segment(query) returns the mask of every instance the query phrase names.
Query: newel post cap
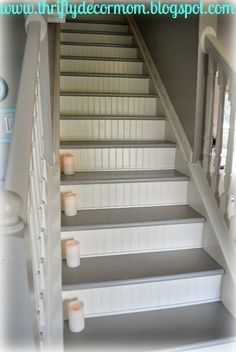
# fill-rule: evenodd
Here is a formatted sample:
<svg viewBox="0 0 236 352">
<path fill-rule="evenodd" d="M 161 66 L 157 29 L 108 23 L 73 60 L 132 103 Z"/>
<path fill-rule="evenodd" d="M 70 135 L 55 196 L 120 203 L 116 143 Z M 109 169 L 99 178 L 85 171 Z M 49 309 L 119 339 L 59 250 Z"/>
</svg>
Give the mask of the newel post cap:
<svg viewBox="0 0 236 352">
<path fill-rule="evenodd" d="M 31 22 L 39 22 L 41 25 L 40 35 L 40 39 L 41 43 L 45 38 L 47 33 L 47 22 L 44 16 L 43 15 L 35 14 L 31 14 L 33 15 L 29 15 L 26 17 L 25 26 L 26 34 L 27 32 L 28 27 Z"/>
<path fill-rule="evenodd" d="M 0 204 L 1 208 L 0 215 L 0 235 L 14 235 L 21 231 L 24 227 L 25 226 L 25 222 L 21 219 L 20 215 L 22 207 L 22 201 L 20 197 L 16 193 L 9 191 L 5 190 L 1 190 L 0 193 Z"/>
<path fill-rule="evenodd" d="M 205 44 L 205 40 L 207 35 L 212 35 L 216 37 L 216 32 L 214 28 L 209 26 L 207 27 L 202 31 L 200 39 L 200 47 L 203 53 L 206 54 L 207 52 Z"/>
</svg>

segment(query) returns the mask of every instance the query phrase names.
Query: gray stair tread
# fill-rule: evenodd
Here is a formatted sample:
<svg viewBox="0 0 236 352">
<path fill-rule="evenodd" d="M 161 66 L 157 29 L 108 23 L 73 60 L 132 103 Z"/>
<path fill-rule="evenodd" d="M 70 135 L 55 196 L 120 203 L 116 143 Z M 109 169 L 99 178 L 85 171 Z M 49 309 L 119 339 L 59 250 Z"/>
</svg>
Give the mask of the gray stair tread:
<svg viewBox="0 0 236 352">
<path fill-rule="evenodd" d="M 176 147 L 175 143 L 173 143 L 165 141 L 145 141 L 141 140 L 143 141 L 61 141 L 60 144 L 60 148 L 63 149 L 76 149 L 101 148 L 174 148 Z"/>
<path fill-rule="evenodd" d="M 65 76 L 88 77 L 103 77 L 120 78 L 124 78 L 141 79 L 149 79 L 150 77 L 150 76 L 142 74 L 121 74 L 103 73 L 88 73 L 70 72 L 61 72 L 60 74 L 61 76 Z"/>
<path fill-rule="evenodd" d="M 110 119 L 115 120 L 164 120 L 166 119 L 165 116 L 146 116 L 132 115 L 129 116 L 125 115 L 116 115 L 118 116 L 110 115 L 87 115 L 89 116 L 81 115 L 68 115 L 62 114 L 64 115 L 60 115 L 60 119 L 63 120 L 112 120 Z"/>
<path fill-rule="evenodd" d="M 61 54 L 60 59 L 65 60 L 80 60 L 101 61 L 105 61 L 103 62 L 110 61 L 127 62 L 145 62 L 140 58 L 132 58 L 108 57 L 102 57 L 84 56 L 76 56 L 66 55 L 62 55 Z"/>
<path fill-rule="evenodd" d="M 186 249 L 188 250 L 167 251 L 151 253 L 144 253 L 117 255 L 98 257 L 82 258 L 80 266 L 72 269 L 67 267 L 64 260 L 62 266 L 62 283 L 64 291 L 123 285 L 143 283 L 194 277 L 213 275 L 219 275 L 223 274 L 223 269 L 202 249 Z"/>
<path fill-rule="evenodd" d="M 81 42 L 65 41 L 61 41 L 60 44 L 62 45 L 83 46 L 87 46 L 104 47 L 110 47 L 123 48 L 128 49 L 126 48 L 137 49 L 137 46 L 132 44 L 123 44 L 105 43 L 101 43 L 91 42 L 93 43 L 87 42 Z"/>
<path fill-rule="evenodd" d="M 92 20 L 94 19 L 88 20 L 89 19 L 83 20 L 81 17 L 79 20 L 71 19 L 67 18 L 66 22 L 71 23 L 75 23 L 75 24 L 79 23 L 83 23 L 98 24 L 106 24 L 115 25 L 119 25 L 123 26 L 123 25 L 127 26 L 129 24 L 123 20 L 123 21 L 112 21 L 106 20 L 107 21 Z M 109 16 L 108 14 L 107 16 Z"/>
<path fill-rule="evenodd" d="M 62 33 L 86 34 L 93 34 L 106 35 L 104 36 L 109 35 L 130 37 L 134 37 L 133 36 L 131 33 L 127 32 L 123 32 L 107 31 L 96 30 L 78 29 L 62 29 L 61 32 Z"/>
<path fill-rule="evenodd" d="M 122 93 L 103 93 L 77 92 L 60 92 L 60 95 L 63 96 L 86 96 L 103 97 L 120 97 L 143 98 L 158 98 L 158 96 L 157 95 L 147 94 L 140 94 Z"/>
<path fill-rule="evenodd" d="M 68 176 L 63 173 L 61 175 L 61 184 L 64 185 L 88 184 L 109 183 L 137 182 L 174 181 L 188 181 L 189 178 L 181 173 L 175 170 L 137 170 L 133 171 L 100 171 L 80 172 L 76 172 L 74 175 Z"/>
<path fill-rule="evenodd" d="M 139 226 L 151 226 L 182 223 L 195 223 L 204 222 L 205 219 L 202 216 L 187 205 L 176 205 L 172 206 L 162 206 L 140 207 L 118 208 L 95 209 L 81 210 L 78 211 L 76 216 L 65 216 L 63 211 L 61 217 L 62 225 L 62 231 L 74 231 L 96 229 L 136 227 Z"/>
<path fill-rule="evenodd" d="M 85 352 L 90 351 L 123 351 L 142 352 L 153 351 L 176 350 L 180 351 L 209 346 L 219 343 L 226 343 L 231 341 L 235 341 L 236 329 L 236 324 L 234 319 L 221 303 L 209 303 L 177 308 L 166 309 L 154 311 L 120 315 L 90 318 L 85 321 L 85 330 L 78 334 L 70 332 L 67 320 L 64 325 L 64 339 L 65 351 L 72 350 L 76 350 Z"/>
</svg>

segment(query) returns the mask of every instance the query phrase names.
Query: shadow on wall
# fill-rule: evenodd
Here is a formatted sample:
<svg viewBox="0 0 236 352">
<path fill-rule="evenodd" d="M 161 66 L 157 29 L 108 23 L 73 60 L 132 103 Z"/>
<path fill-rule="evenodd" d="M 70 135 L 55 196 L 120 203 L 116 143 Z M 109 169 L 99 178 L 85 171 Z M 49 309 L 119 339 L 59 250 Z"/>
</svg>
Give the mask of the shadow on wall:
<svg viewBox="0 0 236 352">
<path fill-rule="evenodd" d="M 168 16 L 149 16 L 137 15 L 135 18 L 141 32 L 148 47 L 166 88 L 188 138 L 193 148 L 194 135 L 195 113 L 197 75 L 198 37 L 199 21 L 198 16 L 189 17 L 188 20 L 181 18 L 174 20 Z"/>
</svg>

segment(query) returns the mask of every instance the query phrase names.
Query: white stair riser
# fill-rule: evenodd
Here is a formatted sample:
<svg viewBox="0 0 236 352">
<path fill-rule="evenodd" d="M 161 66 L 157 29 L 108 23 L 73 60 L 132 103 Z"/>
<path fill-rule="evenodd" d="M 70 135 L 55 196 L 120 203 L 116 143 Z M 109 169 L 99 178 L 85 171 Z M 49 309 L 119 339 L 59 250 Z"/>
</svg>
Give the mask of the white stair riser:
<svg viewBox="0 0 236 352">
<path fill-rule="evenodd" d="M 124 254 L 133 253 L 178 250 L 193 248 L 200 248 L 202 245 L 202 239 L 203 223 L 188 223 L 184 224 L 171 224 L 155 226 L 138 227 L 95 230 L 79 231 L 61 232 L 62 240 L 63 258 L 65 258 L 64 245 L 64 240 L 74 239 L 80 241 L 80 253 L 81 257 L 88 257 L 110 255 Z"/>
<path fill-rule="evenodd" d="M 83 56 L 96 57 L 125 58 L 137 58 L 137 50 L 136 48 L 114 47 L 94 46 L 80 45 L 61 45 L 61 55 L 76 56 Z"/>
<path fill-rule="evenodd" d="M 92 34 L 86 33 L 76 33 L 64 32 L 60 34 L 61 41 L 75 42 L 92 43 L 99 43 L 120 44 L 126 44 L 130 45 L 133 41 L 133 37 L 132 36 L 124 35 L 125 36 L 119 35 L 100 34 L 90 33 Z"/>
<path fill-rule="evenodd" d="M 165 126 L 165 120 L 150 120 L 146 121 L 140 120 L 93 120 L 60 120 L 60 139 L 63 141 L 90 141 L 94 140 L 98 141 L 119 140 L 164 140 Z"/>
<path fill-rule="evenodd" d="M 161 309 L 165 308 L 183 306 L 200 303 L 218 301 L 220 298 L 221 275 L 197 277 L 182 279 L 161 281 L 157 282 L 147 283 L 91 289 L 68 291 L 63 291 L 63 301 L 68 301 L 77 298 L 84 302 L 85 312 L 85 317 L 112 315 L 133 312 L 146 311 L 154 309 Z"/>
<path fill-rule="evenodd" d="M 106 77 L 100 77 L 92 76 L 94 77 L 84 76 L 60 76 L 60 87 L 61 91 L 66 92 L 85 92 L 108 93 L 126 93 L 149 94 L 149 79 L 133 78 Z"/>
<path fill-rule="evenodd" d="M 101 170 L 126 170 L 131 169 L 136 170 L 148 169 L 157 170 L 174 169 L 175 165 L 175 148 L 93 148 L 87 149 L 64 149 L 61 151 L 61 155 L 66 154 L 73 154 L 75 157 L 75 170 L 78 171 Z"/>
<path fill-rule="evenodd" d="M 73 22 L 75 23 L 68 23 L 70 22 L 62 24 L 61 25 L 61 29 L 83 30 L 92 31 L 97 31 L 112 32 L 116 32 L 120 33 L 122 32 L 127 33 L 128 31 L 128 25 L 107 24 L 93 23 L 79 23 Z"/>
<path fill-rule="evenodd" d="M 156 98 L 126 97 L 94 96 L 60 96 L 60 108 L 61 114 L 68 115 L 108 115 L 139 116 L 149 116 L 164 115 L 160 100 Z"/>
<path fill-rule="evenodd" d="M 61 59 L 60 63 L 60 67 L 61 71 L 66 72 L 94 73 L 99 73 L 122 74 L 143 74 L 143 63 L 141 62 L 116 61 L 95 60 L 79 60 L 65 59 Z"/>
<path fill-rule="evenodd" d="M 158 182 L 126 183 L 104 184 L 91 184 L 83 185 L 61 186 L 62 209 L 64 209 L 64 194 L 70 191 L 77 194 L 77 209 L 120 207 L 131 207 L 135 206 L 158 205 L 162 206 L 169 205 L 182 205 L 187 203 L 187 189 L 188 181 L 183 181 L 181 182 Z"/>
</svg>

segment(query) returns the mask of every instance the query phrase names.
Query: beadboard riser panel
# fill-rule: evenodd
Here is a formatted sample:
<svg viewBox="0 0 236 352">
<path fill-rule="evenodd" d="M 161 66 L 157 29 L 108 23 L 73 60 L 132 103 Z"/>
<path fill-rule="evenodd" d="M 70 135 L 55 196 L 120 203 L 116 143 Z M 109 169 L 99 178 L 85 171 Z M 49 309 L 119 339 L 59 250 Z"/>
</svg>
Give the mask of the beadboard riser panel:
<svg viewBox="0 0 236 352">
<path fill-rule="evenodd" d="M 183 181 L 181 182 L 155 182 L 131 183 L 97 184 L 78 185 L 68 186 L 61 186 L 61 191 L 62 209 L 64 209 L 64 193 L 70 191 L 77 194 L 77 209 L 120 207 L 145 206 L 154 205 L 158 206 L 187 204 L 187 188 L 188 182 Z"/>
<path fill-rule="evenodd" d="M 62 43 L 61 48 L 61 55 L 74 56 L 104 57 L 115 58 L 137 58 L 137 50 L 136 48 L 108 47 L 97 46 L 77 45 L 63 45 Z"/>
<path fill-rule="evenodd" d="M 132 116 L 136 115 L 141 116 L 156 116 L 156 114 L 163 117 L 164 113 L 160 100 L 161 99 L 156 98 L 126 97 L 97 96 L 96 96 L 60 96 L 60 108 L 61 114 L 66 115 L 115 115 Z"/>
<path fill-rule="evenodd" d="M 64 240 L 74 239 L 80 241 L 80 253 L 81 257 L 86 257 L 110 255 L 151 252 L 160 251 L 177 250 L 193 248 L 200 248 L 202 244 L 203 223 L 189 223 L 184 224 L 165 225 L 141 227 L 92 230 L 84 231 L 62 232 L 61 236 L 62 240 L 63 258 L 65 258 L 64 245 Z"/>
<path fill-rule="evenodd" d="M 91 289 L 68 291 L 62 293 L 65 309 L 67 305 L 66 303 L 77 298 L 84 302 L 85 312 L 85 317 L 102 316 L 142 311 L 161 308 L 160 309 L 176 306 L 183 306 L 191 304 L 218 301 L 220 298 L 221 275 L 209 276 L 155 282 L 147 283 Z M 64 315 L 66 319 L 66 308 Z"/>
<path fill-rule="evenodd" d="M 100 61 L 92 60 L 77 60 L 61 59 L 60 64 L 60 68 L 62 72 L 70 72 L 91 73 L 126 74 L 143 74 L 143 63 L 139 62 L 107 61 L 98 60 Z"/>
<path fill-rule="evenodd" d="M 103 34 L 99 34 L 91 33 L 93 34 L 85 33 L 67 33 L 63 32 L 60 37 L 61 41 L 89 43 L 99 43 L 120 44 L 125 44 L 131 45 L 133 41 L 133 37 L 132 36 L 128 36 Z"/>
<path fill-rule="evenodd" d="M 149 79 L 129 78 L 107 77 L 95 77 L 97 76 L 90 77 L 86 76 L 82 77 L 68 76 L 61 76 L 60 81 L 60 90 L 63 92 L 83 92 L 106 93 L 122 93 L 145 94 L 149 94 Z"/>
<path fill-rule="evenodd" d="M 122 33 L 120 32 L 127 33 L 128 31 L 128 25 L 117 25 L 113 24 L 85 23 L 68 23 L 61 24 L 61 29 L 65 29 L 67 30 L 69 29 L 74 30 L 78 30 L 97 31 L 111 32 L 115 32 Z"/>
<path fill-rule="evenodd" d="M 75 171 L 104 170 L 126 170 L 130 169 L 137 170 L 147 169 L 158 170 L 166 170 L 175 168 L 175 148 L 100 148 L 92 148 L 88 149 L 65 149 L 61 150 L 61 155 L 69 154 L 73 154 L 75 158 Z"/>
<path fill-rule="evenodd" d="M 165 132 L 165 120 L 155 120 L 157 121 L 150 120 L 146 121 L 142 120 L 81 120 L 62 120 L 60 123 L 60 137 L 61 141 L 93 141 L 91 140 L 100 141 L 116 141 L 123 140 L 121 141 L 140 140 L 164 140 Z"/>
</svg>

